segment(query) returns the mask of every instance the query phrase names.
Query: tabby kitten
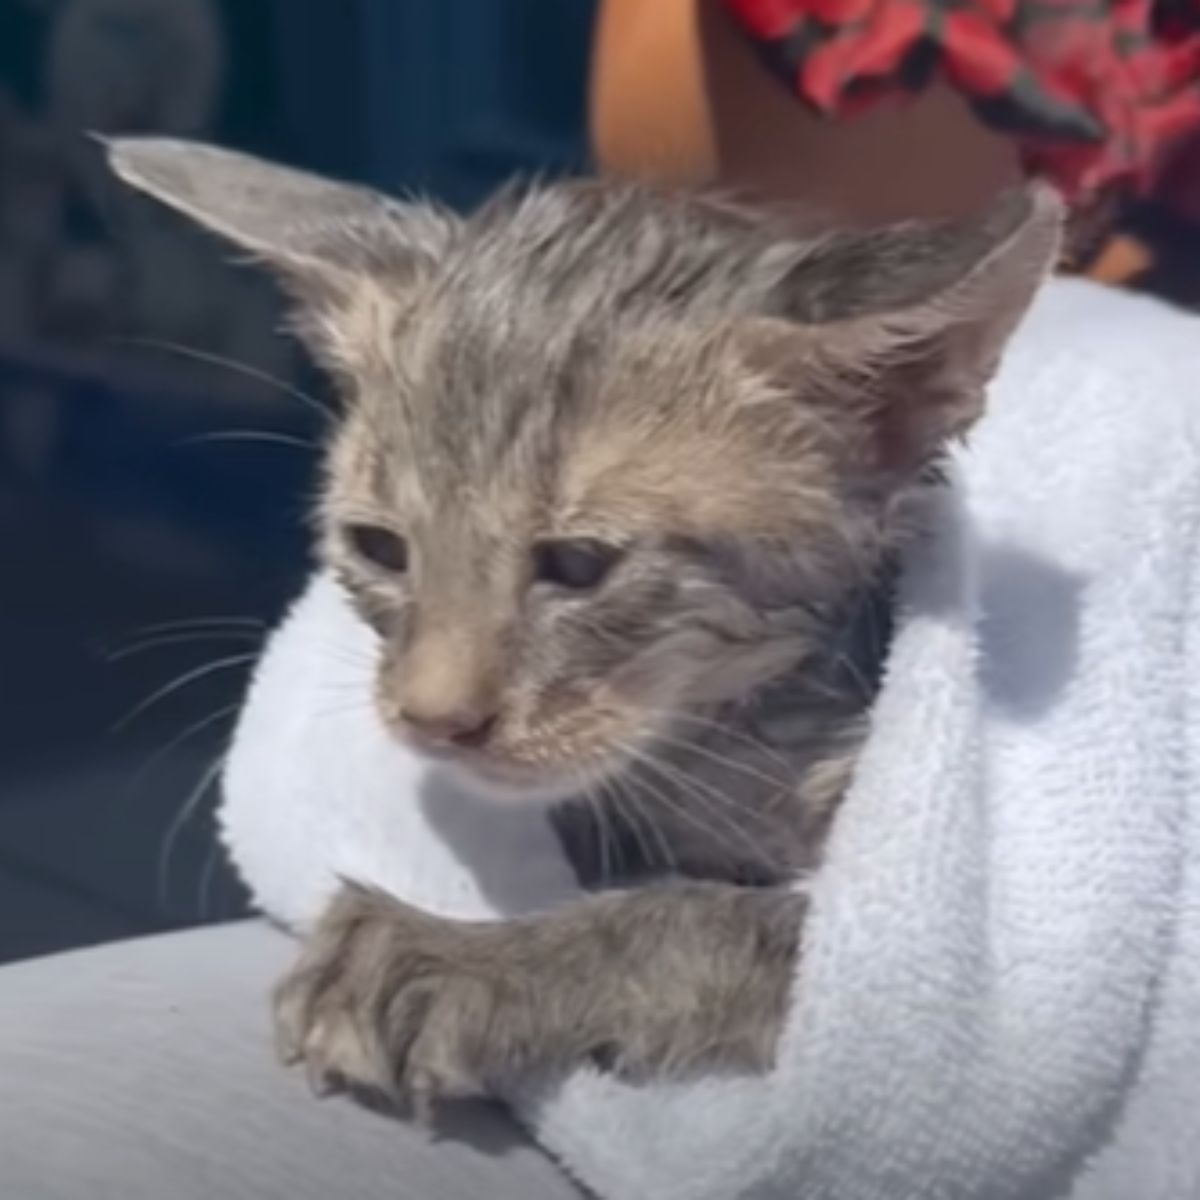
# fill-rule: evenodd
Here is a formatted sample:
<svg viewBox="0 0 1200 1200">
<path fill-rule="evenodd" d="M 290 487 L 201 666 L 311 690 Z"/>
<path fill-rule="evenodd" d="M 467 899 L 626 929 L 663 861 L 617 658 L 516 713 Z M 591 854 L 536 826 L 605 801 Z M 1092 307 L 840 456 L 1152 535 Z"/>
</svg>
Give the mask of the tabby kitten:
<svg viewBox="0 0 1200 1200">
<path fill-rule="evenodd" d="M 857 755 L 883 655 L 889 581 L 898 552 L 915 532 L 940 450 L 975 421 L 1002 347 L 1055 258 L 1060 205 L 1040 186 L 1009 195 L 973 222 L 801 237 L 763 217 L 710 199 L 594 180 L 505 193 L 468 219 L 199 145 L 135 138 L 110 149 L 117 174 L 263 259 L 295 297 L 304 340 L 341 383 L 346 411 L 330 447 L 320 518 L 322 553 L 379 639 L 378 712 L 394 734 L 501 802 L 552 805 L 564 842 L 588 881 L 616 886 L 548 914 L 478 925 L 437 918 L 348 883 L 276 995 L 280 1044 L 322 1083 L 367 1084 L 425 1106 L 440 1096 L 493 1095 L 590 1060 L 632 1077 L 697 1070 L 765 1070 L 771 1063 L 797 961 L 806 900 L 795 879 L 812 863 Z"/>
</svg>

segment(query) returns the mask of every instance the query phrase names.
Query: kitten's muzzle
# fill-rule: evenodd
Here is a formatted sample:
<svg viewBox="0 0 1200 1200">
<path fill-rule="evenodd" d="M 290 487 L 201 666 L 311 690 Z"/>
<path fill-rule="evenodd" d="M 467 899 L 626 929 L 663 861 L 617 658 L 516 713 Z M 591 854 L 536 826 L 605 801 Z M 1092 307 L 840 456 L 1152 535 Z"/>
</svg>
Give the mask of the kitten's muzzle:
<svg viewBox="0 0 1200 1200">
<path fill-rule="evenodd" d="M 425 712 L 418 709 L 402 708 L 399 715 L 405 733 L 424 750 L 437 754 L 482 748 L 487 744 L 496 726 L 498 717 L 496 712 L 469 707 L 444 711 Z"/>
</svg>

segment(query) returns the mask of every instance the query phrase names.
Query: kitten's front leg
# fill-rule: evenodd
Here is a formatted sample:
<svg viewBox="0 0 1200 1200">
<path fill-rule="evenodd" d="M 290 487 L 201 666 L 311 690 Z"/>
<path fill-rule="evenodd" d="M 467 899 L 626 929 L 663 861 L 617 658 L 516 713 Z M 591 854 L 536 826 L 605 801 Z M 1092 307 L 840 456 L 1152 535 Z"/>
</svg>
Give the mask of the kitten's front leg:
<svg viewBox="0 0 1200 1200">
<path fill-rule="evenodd" d="M 787 1007 L 806 901 L 797 893 L 696 882 L 598 895 L 541 916 L 490 923 L 464 923 L 430 916 L 379 892 L 346 884 L 275 996 L 280 1050 L 286 1061 L 304 1061 L 316 1086 L 360 1085 L 383 1090 L 424 1111 L 437 1097 L 503 1096 L 511 1086 L 593 1061 L 633 1079 L 706 1070 L 760 1071 L 770 1066 Z"/>
</svg>

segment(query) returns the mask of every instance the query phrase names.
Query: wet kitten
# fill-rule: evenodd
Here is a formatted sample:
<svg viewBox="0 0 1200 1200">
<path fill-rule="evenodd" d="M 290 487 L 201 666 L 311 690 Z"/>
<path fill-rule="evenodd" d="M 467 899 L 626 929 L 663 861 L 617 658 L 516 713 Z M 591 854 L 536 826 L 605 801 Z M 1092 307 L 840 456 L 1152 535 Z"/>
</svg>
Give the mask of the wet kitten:
<svg viewBox="0 0 1200 1200">
<path fill-rule="evenodd" d="M 1053 261 L 1060 206 L 1040 187 L 1009 196 L 975 222 L 799 239 L 758 216 L 706 199 L 594 181 L 506 193 L 467 220 L 201 146 L 131 139 L 112 149 L 117 173 L 260 257 L 294 294 L 307 344 L 342 382 L 347 411 L 331 447 L 321 513 L 322 553 L 380 639 L 377 708 L 395 735 L 454 768 L 497 801 L 554 804 L 564 842 L 591 881 L 626 884 L 546 915 L 488 924 L 449 922 L 348 884 L 276 996 L 283 1049 L 322 1079 L 367 1083 L 424 1103 L 440 1095 L 493 1094 L 590 1059 L 632 1076 L 697 1069 L 763 1069 L 770 1065 L 795 969 L 806 900 L 793 881 L 813 860 L 857 755 L 883 656 L 890 581 L 898 551 L 916 531 L 939 450 L 975 420 L 1003 344 Z"/>
</svg>

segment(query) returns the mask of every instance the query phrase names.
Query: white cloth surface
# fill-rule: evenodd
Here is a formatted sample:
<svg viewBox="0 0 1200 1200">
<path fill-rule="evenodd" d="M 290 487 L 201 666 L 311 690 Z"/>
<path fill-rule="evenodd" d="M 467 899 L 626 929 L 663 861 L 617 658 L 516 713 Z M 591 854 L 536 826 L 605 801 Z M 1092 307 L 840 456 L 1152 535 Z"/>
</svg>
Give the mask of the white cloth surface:
<svg viewBox="0 0 1200 1200">
<path fill-rule="evenodd" d="M 605 1200 L 1057 1200 L 1189 1200 L 1200 1195 L 1200 836 L 1195 819 L 1200 731 L 1200 585 L 1195 578 L 1200 514 L 1200 322 L 1152 301 L 1078 282 L 1053 281 L 1037 300 L 992 388 L 988 413 L 957 460 L 930 537 L 905 563 L 898 626 L 867 746 L 817 877 L 793 1003 L 775 1069 L 767 1077 L 634 1087 L 583 1071 L 552 1096 L 513 1102 L 538 1139 Z M 489 808 L 456 793 L 387 739 L 370 709 L 371 642 L 328 579 L 317 579 L 267 649 L 236 736 L 225 779 L 224 833 L 234 858 L 265 910 L 301 927 L 319 912 L 339 873 L 378 884 L 412 902 L 449 915 L 490 916 L 560 903 L 577 889 L 545 822 L 534 810 Z"/>
<path fill-rule="evenodd" d="M 0 1199 L 13 1200 L 582 1200 L 577 1190 L 504 1114 L 478 1104 L 457 1109 L 440 1141 L 404 1124 L 342 1103 L 316 1103 L 299 1073 L 281 1071 L 272 1054 L 267 996 L 295 950 L 290 938 L 258 921 L 119 943 L 0 968 Z"/>
</svg>

